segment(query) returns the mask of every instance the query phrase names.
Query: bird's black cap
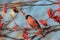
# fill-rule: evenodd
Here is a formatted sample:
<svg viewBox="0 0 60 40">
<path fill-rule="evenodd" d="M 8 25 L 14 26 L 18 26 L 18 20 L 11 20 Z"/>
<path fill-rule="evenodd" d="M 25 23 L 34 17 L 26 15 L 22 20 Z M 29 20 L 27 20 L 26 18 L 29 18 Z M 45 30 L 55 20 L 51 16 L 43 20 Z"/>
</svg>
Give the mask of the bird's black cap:
<svg viewBox="0 0 60 40">
<path fill-rule="evenodd" d="M 27 20 L 29 16 L 33 17 L 30 15 L 26 15 L 25 19 L 26 18 Z"/>
</svg>

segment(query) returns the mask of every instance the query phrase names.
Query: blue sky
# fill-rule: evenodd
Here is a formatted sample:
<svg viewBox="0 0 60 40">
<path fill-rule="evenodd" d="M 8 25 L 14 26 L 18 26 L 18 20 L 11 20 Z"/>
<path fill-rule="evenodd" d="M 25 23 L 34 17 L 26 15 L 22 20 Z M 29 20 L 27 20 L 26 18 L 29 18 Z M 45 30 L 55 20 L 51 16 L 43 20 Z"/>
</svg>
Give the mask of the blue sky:
<svg viewBox="0 0 60 40">
<path fill-rule="evenodd" d="M 26 6 L 27 7 L 24 6 L 23 8 L 27 8 L 22 10 L 27 14 L 25 15 L 31 15 L 38 21 L 40 19 L 44 19 L 45 21 L 48 17 L 49 18 L 47 14 L 47 10 L 50 8 L 54 9 L 55 11 L 56 9 L 58 6 L 59 5 L 52 5 L 48 6 L 32 6 L 34 7 Z M 26 17 L 21 16 L 23 15 L 19 13 L 18 15 L 17 13 L 17 16 L 15 20 L 15 21 L 19 26 L 23 28 L 27 26 L 26 25 L 30 27 L 27 22 L 25 18 Z M 60 31 L 56 31 L 58 32 L 53 32 L 49 34 L 44 38 L 41 40 L 59 40 L 60 38 Z M 0 0 L 0 4 L 13 2 L 17 2 L 21 0 L 18 0 Z M 11 12 L 9 8 L 7 14 L 4 18 L 4 20 L 7 21 L 11 18 L 10 16 L 10 12 Z M 51 3 L 45 0 L 43 0 L 35 3 L 36 4 L 48 4 Z M 48 22 L 49 25 L 55 25 L 59 23 L 55 22 L 51 19 L 49 19 Z M 16 24 L 14 24 L 14 20 L 11 22 L 9 22 L 11 23 L 7 26 L 11 28 Z M 8 35 L 13 37 L 16 36 L 17 32 L 12 32 L 14 33 L 12 33 Z M 5 38 L 5 40 L 10 40 L 12 39 Z M 27 0 L 22 0 L 23 1 L 29 1 Z M 37 38 L 33 39 L 36 40 L 37 40 Z M 57 0 L 52 0 L 55 1 Z M 43 27 L 41 24 L 40 25 Z M 8 18 L 8 16 L 9 16 L 9 17 Z"/>
</svg>

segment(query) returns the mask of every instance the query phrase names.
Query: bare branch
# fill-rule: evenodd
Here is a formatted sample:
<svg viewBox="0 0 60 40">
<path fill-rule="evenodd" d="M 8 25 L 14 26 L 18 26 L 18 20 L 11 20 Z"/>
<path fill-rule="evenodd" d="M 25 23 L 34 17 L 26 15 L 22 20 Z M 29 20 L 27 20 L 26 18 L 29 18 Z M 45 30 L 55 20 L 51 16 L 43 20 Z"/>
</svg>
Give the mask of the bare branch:
<svg viewBox="0 0 60 40">
<path fill-rule="evenodd" d="M 54 29 L 51 28 L 46 31 L 48 32 L 43 32 L 43 36 L 42 37 L 37 40 L 39 40 L 43 38 L 48 34 L 52 32 L 60 31 L 60 28 L 52 28 Z"/>
</svg>

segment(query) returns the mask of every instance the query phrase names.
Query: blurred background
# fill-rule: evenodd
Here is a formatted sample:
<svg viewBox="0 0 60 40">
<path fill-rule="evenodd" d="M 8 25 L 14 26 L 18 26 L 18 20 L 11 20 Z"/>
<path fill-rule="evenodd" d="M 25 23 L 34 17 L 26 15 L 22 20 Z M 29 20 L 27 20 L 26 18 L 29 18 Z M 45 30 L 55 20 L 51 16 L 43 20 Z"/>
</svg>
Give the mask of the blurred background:
<svg viewBox="0 0 60 40">
<path fill-rule="evenodd" d="M 52 5 L 46 6 L 23 6 L 22 9 L 25 13 L 26 15 L 30 15 L 34 17 L 37 21 L 41 19 L 46 20 L 47 18 L 48 20 L 47 19 L 48 24 L 49 25 L 56 25 L 60 24 L 56 22 L 51 19 L 48 19 L 49 18 L 47 14 L 47 10 L 50 8 L 53 8 L 51 9 L 56 10 L 58 8 L 56 7 L 60 7 L 56 4 Z M 28 26 L 29 27 L 30 27 L 28 23 L 27 22 L 27 21 L 24 16 L 21 16 L 23 15 L 19 12 L 16 17 L 16 18 L 10 22 L 7 26 L 9 28 L 13 28 L 14 24 L 15 26 L 14 20 L 15 20 L 16 24 L 20 26 L 18 27 L 20 27 L 24 28 Z M 56 31 L 58 32 L 52 32 L 48 34 L 45 38 L 41 39 L 42 40 L 60 40 L 60 31 Z M 0 4 L 6 3 L 9 4 L 7 3 L 18 2 L 22 2 L 33 1 L 35 0 L 0 0 Z M 20 36 L 16 37 L 18 36 L 16 35 L 21 35 L 21 31 L 17 31 L 13 32 L 7 35 L 13 37 L 18 38 L 22 38 Z M 11 17 L 10 15 L 11 11 L 10 9 L 7 9 L 7 12 L 3 19 L 6 21 L 9 21 Z M 42 4 L 50 4 L 52 3 L 46 0 L 38 0 L 38 2 L 31 3 L 33 4 L 37 4 L 35 5 Z M 4 40 L 13 40 L 13 39 L 5 37 Z M 38 40 L 39 37 L 35 37 L 34 40 Z M 56 2 L 58 0 L 52 0 L 50 1 Z M 46 27 L 44 26 L 39 23 L 41 26 L 42 27 Z M 9 31 L 5 30 L 4 33 L 8 32 Z M 3 11 L 1 11 L 1 14 L 3 14 Z M 33 35 L 35 34 L 30 34 L 30 36 Z M 58 25 L 58 27 L 59 27 L 59 26 Z M 33 31 L 32 30 L 32 32 L 33 32 Z"/>
</svg>

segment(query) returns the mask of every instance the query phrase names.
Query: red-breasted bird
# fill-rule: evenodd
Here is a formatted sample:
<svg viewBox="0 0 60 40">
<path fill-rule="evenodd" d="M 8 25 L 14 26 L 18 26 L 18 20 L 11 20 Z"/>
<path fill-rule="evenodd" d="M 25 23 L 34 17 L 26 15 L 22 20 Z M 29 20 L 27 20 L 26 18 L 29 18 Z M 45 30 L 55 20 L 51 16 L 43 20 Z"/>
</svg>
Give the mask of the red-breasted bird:
<svg viewBox="0 0 60 40">
<path fill-rule="evenodd" d="M 41 28 L 41 27 L 37 21 L 30 15 L 26 15 L 26 19 L 28 23 L 33 29 L 37 29 Z"/>
<path fill-rule="evenodd" d="M 38 20 L 37 22 L 31 15 L 26 15 L 26 19 L 29 25 L 34 29 L 41 29 L 41 27 L 39 23 L 38 24 Z"/>
</svg>

